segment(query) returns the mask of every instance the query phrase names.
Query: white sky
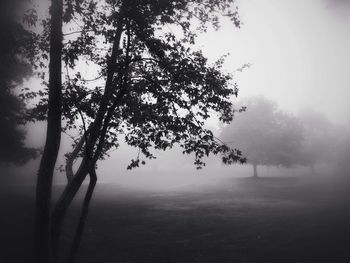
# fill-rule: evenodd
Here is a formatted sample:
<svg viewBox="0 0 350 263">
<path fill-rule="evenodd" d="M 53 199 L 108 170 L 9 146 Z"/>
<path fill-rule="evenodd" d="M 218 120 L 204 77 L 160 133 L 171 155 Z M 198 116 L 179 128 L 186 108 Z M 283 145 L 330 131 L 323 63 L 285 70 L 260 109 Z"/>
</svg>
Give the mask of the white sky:
<svg viewBox="0 0 350 263">
<path fill-rule="evenodd" d="M 269 98 L 277 101 L 283 109 L 297 113 L 301 108 L 309 107 L 324 113 L 332 120 L 339 123 L 349 123 L 350 119 L 350 71 L 350 1 L 344 0 L 239 0 L 238 4 L 243 25 L 241 29 L 234 28 L 229 21 L 225 21 L 218 32 L 210 31 L 200 37 L 198 42 L 210 59 L 215 59 L 226 53 L 231 53 L 225 66 L 228 71 L 233 71 L 246 63 L 251 63 L 253 67 L 236 75 L 240 90 L 240 97 L 262 94 Z"/>
<path fill-rule="evenodd" d="M 239 0 L 238 4 L 243 24 L 241 29 L 234 28 L 232 24 L 226 20 L 218 32 L 209 31 L 198 39 L 198 43 L 212 61 L 227 53 L 231 53 L 225 65 L 226 70 L 232 72 L 246 63 L 251 63 L 252 67 L 241 73 L 237 72 L 236 76 L 240 90 L 240 97 L 244 97 L 261 94 L 278 102 L 283 109 L 296 113 L 304 107 L 309 107 L 324 113 L 331 119 L 337 122 L 350 124 L 350 0 Z M 99 173 L 107 178 L 115 178 L 126 183 L 135 184 L 135 180 L 140 181 L 140 185 L 155 184 L 149 177 L 144 177 L 143 174 L 155 174 L 155 169 L 161 169 L 156 173 L 163 176 L 168 174 L 173 175 L 170 168 L 186 166 L 176 174 L 182 174 L 185 168 L 196 176 L 195 170 L 192 164 L 193 158 L 173 152 L 167 154 L 157 153 L 158 161 L 149 162 L 147 166 L 136 171 L 126 173 L 125 168 L 129 162 L 138 152 L 123 145 L 120 149 L 99 166 Z M 41 144 L 44 137 L 44 125 L 36 125 L 32 137 L 34 144 Z M 62 149 L 68 147 L 69 143 L 64 140 Z M 218 174 L 210 170 L 204 170 L 209 174 Z M 167 178 L 172 186 L 176 183 Z M 136 177 L 125 177 L 127 173 Z M 227 174 L 231 175 L 231 171 L 227 169 Z M 163 186 L 163 180 L 158 183 Z M 180 178 L 179 183 L 185 181 Z M 216 124 L 212 123 L 214 130 Z M 214 165 L 214 169 L 220 169 Z"/>
<path fill-rule="evenodd" d="M 231 53 L 225 65 L 227 71 L 233 72 L 244 64 L 251 63 L 252 67 L 236 75 L 240 90 L 240 97 L 244 97 L 262 94 L 278 102 L 283 109 L 295 113 L 306 107 L 312 108 L 325 114 L 332 120 L 338 123 L 345 123 L 350 126 L 350 15 L 350 1 L 340 0 L 239 0 L 238 4 L 243 24 L 242 29 L 236 29 L 229 21 L 225 21 L 221 28 L 218 32 L 210 31 L 204 34 L 198 39 L 198 43 L 212 62 L 227 53 Z M 193 156 L 182 156 L 179 151 L 170 151 L 166 153 L 156 152 L 158 159 L 154 161 L 149 161 L 145 167 L 126 173 L 124 168 L 129 161 L 131 157 L 136 156 L 136 150 L 129 149 L 123 145 L 121 149 L 110 158 L 100 167 L 99 172 L 106 175 L 106 179 L 114 178 L 120 183 L 128 186 L 157 187 L 188 185 L 199 185 L 199 183 L 212 183 L 213 177 L 240 175 L 244 174 L 241 166 L 235 166 L 235 170 L 231 167 L 225 167 L 218 162 L 212 161 L 202 173 L 196 172 L 192 164 Z M 215 120 L 209 124 L 214 131 L 218 128 Z M 115 163 L 124 164 L 117 169 Z M 252 171 L 248 169 L 244 172 L 248 175 Z"/>
</svg>

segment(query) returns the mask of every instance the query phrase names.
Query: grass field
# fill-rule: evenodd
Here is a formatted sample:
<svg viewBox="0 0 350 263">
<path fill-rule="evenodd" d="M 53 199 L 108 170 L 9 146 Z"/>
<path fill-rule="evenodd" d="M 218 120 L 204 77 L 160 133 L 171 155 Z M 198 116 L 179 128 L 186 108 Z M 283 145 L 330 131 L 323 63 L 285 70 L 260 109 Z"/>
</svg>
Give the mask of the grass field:
<svg viewBox="0 0 350 263">
<path fill-rule="evenodd" d="M 116 185 L 102 184 L 98 185 L 91 207 L 84 238 L 79 255 L 78 263 L 139 263 L 150 262 L 154 263 L 227 262 L 278 262 L 313 263 L 325 262 L 333 263 L 350 262 L 350 210 L 348 189 L 344 183 L 337 183 L 326 180 L 318 181 L 310 179 L 284 178 L 268 178 L 256 180 L 248 178 L 228 179 L 210 186 L 187 188 L 186 190 L 148 191 L 129 189 Z M 28 262 L 30 251 L 33 201 L 31 197 L 33 188 L 22 186 L 22 190 L 16 190 L 3 186 L 0 203 L 3 211 L 1 221 L 1 248 L 5 248 L 0 257 L 0 262 Z M 71 230 L 78 213 L 78 201 L 69 213 L 62 242 L 68 245 L 72 235 Z"/>
</svg>

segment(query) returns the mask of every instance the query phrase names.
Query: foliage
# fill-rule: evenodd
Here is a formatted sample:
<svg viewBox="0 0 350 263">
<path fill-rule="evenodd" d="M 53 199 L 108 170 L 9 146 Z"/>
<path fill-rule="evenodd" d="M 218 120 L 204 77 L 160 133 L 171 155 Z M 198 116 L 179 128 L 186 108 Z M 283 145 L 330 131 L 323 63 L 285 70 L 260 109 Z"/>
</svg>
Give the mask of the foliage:
<svg viewBox="0 0 350 263">
<path fill-rule="evenodd" d="M 247 157 L 247 161 L 253 165 L 282 166 L 289 167 L 303 162 L 301 151 L 303 142 L 303 128 L 301 123 L 298 119 L 279 110 L 275 103 L 263 97 L 253 97 L 241 102 L 247 110 L 238 115 L 230 126 L 225 127 L 221 136 L 224 141 L 231 143 L 240 148 Z"/>
<path fill-rule="evenodd" d="M 338 157 L 336 153 L 342 148 L 343 142 L 346 141 L 345 134 L 343 130 L 339 127 L 330 122 L 331 121 L 322 114 L 310 109 L 304 109 L 299 113 L 299 117 L 303 125 L 304 135 L 304 141 L 302 149 L 303 158 L 306 164 L 311 166 L 317 163 L 331 161 Z"/>
<path fill-rule="evenodd" d="M 25 145 L 25 130 L 20 126 L 24 123 L 25 115 L 25 106 L 23 101 L 16 94 L 16 89 L 21 85 L 26 77 L 30 76 L 32 72 L 30 64 L 33 58 L 30 47 L 34 42 L 32 33 L 26 29 L 20 18 L 16 14 L 18 1 L 2 1 L 0 5 L 0 37 L 1 41 L 0 46 L 0 59 L 1 63 L 0 68 L 0 163 L 22 163 L 36 156 L 37 150 L 29 148 Z"/>
<path fill-rule="evenodd" d="M 77 147 L 81 139 L 91 140 L 92 136 L 88 131 L 89 127 L 97 127 L 99 137 L 89 146 L 95 159 L 104 158 L 113 147 L 117 147 L 122 137 L 128 145 L 139 148 L 144 158 L 133 160 L 128 168 L 133 168 L 145 163 L 145 158 L 154 159 L 151 149 L 168 150 L 178 143 L 186 154 L 195 153 L 195 165 L 200 169 L 204 164 L 202 158 L 210 153 L 224 153 L 224 161 L 228 163 L 244 160 L 238 150 L 234 150 L 218 141 L 210 130 L 204 128 L 205 121 L 215 112 L 223 123 L 228 123 L 233 119 L 232 97 L 237 95 L 237 87 L 232 81 L 232 76 L 223 72 L 222 67 L 224 60 L 220 58 L 215 64 L 209 64 L 203 53 L 195 48 L 196 32 L 206 30 L 209 25 L 219 29 L 219 17 L 226 16 L 232 20 L 234 25 L 239 27 L 240 23 L 233 0 L 217 1 L 208 0 L 176 1 L 164 0 L 160 1 L 142 0 L 116 1 L 67 1 L 64 17 L 66 31 L 64 41 L 65 83 L 63 93 L 63 110 L 65 125 L 64 132 L 79 128 L 80 138 L 74 142 Z M 47 106 L 47 92 L 40 91 L 29 95 L 39 99 L 37 106 L 31 110 L 30 120 L 41 120 L 45 117 Z M 84 156 L 87 152 L 82 148 L 79 154 Z M 98 76 L 91 81 L 91 72 Z M 99 112 L 103 117 L 103 121 L 99 122 Z M 42 48 L 41 59 L 46 51 Z"/>
</svg>

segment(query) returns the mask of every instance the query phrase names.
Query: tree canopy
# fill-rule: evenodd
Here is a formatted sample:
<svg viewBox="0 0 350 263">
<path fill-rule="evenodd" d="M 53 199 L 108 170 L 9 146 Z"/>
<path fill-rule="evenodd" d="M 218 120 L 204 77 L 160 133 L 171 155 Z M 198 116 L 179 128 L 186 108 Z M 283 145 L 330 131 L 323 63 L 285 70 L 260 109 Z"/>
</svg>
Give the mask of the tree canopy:
<svg viewBox="0 0 350 263">
<path fill-rule="evenodd" d="M 303 127 L 301 122 L 295 117 L 280 110 L 274 102 L 263 97 L 252 97 L 241 102 L 242 106 L 246 109 L 244 112 L 237 114 L 232 124 L 224 128 L 220 137 L 227 143 L 232 144 L 239 148 L 247 158 L 247 162 L 254 165 L 279 166 L 289 167 L 303 162 L 301 151 L 304 138 L 303 135 Z"/>
<path fill-rule="evenodd" d="M 112 148 L 117 148 L 121 141 L 139 149 L 139 155 L 129 164 L 128 169 L 137 167 L 148 159 L 155 159 L 151 149 L 167 150 L 178 144 L 183 149 L 183 153 L 195 155 L 194 162 L 198 169 L 204 166 L 203 157 L 211 154 L 221 154 L 225 163 L 244 162 L 239 150 L 231 148 L 217 139 L 211 131 L 205 128 L 205 123 L 212 114 L 216 114 L 223 123 L 229 123 L 233 117 L 232 97 L 237 96 L 238 89 L 232 79 L 232 75 L 223 71 L 224 57 L 212 64 L 195 45 L 198 32 L 205 32 L 210 25 L 217 29 L 220 25 L 220 18 L 224 16 L 232 20 L 233 26 L 240 27 L 240 22 L 234 0 L 213 1 L 209 0 L 200 1 L 168 0 L 155 1 L 151 0 L 122 0 L 82 1 L 64 1 L 63 14 L 63 43 L 52 42 L 52 25 L 50 19 L 38 19 L 33 11 L 32 20 L 40 25 L 42 32 L 36 36 L 36 67 L 38 76 L 47 84 L 46 70 L 50 47 L 47 43 L 51 36 L 50 43 L 62 44 L 63 77 L 62 94 L 63 132 L 70 133 L 78 130 L 79 134 L 74 140 L 72 153 L 67 153 L 66 172 L 68 182 L 52 214 L 52 224 L 53 254 L 56 259 L 61 230 L 66 211 L 77 193 L 86 177 L 90 175 L 90 184 L 84 200 L 81 220 L 74 238 L 71 255 L 73 261 L 81 236 L 85 218 L 97 177 L 96 170 L 97 161 L 106 157 Z M 28 110 L 28 121 L 46 120 L 49 104 L 47 98 L 52 89 L 43 90 L 25 92 L 21 95 L 26 99 L 34 99 L 36 106 Z M 73 163 L 81 156 L 77 171 L 73 172 Z M 55 8 L 52 4 L 51 14 L 57 14 Z M 54 68 L 50 68 L 48 73 L 52 74 Z"/>
<path fill-rule="evenodd" d="M 6 0 L 0 2 L 0 37 L 1 41 L 0 46 L 0 139 L 0 164 L 9 163 L 22 163 L 36 156 L 36 150 L 26 146 L 25 140 L 26 134 L 23 127 L 25 115 L 25 104 L 16 94 L 18 87 L 22 85 L 25 78 L 29 77 L 32 72 L 31 64 L 32 56 L 30 47 L 33 43 L 33 35 L 27 30 L 22 22 L 22 18 L 17 13 L 18 5 L 21 1 L 12 1 Z"/>
<path fill-rule="evenodd" d="M 95 151 L 93 159 L 104 158 L 110 149 L 117 146 L 122 136 L 127 144 L 137 147 L 145 158 L 153 159 L 152 148 L 166 150 L 178 144 L 184 149 L 184 153 L 195 153 L 195 163 L 199 168 L 203 166 L 202 157 L 211 153 L 225 152 L 227 162 L 240 161 L 239 152 L 231 149 L 217 141 L 211 131 L 204 128 L 204 123 L 210 116 L 211 111 L 219 115 L 220 120 L 227 123 L 232 120 L 233 114 L 231 98 L 237 95 L 237 87 L 232 81 L 232 75 L 224 73 L 222 69 L 224 58 L 219 59 L 215 64 L 209 64 L 207 59 L 201 51 L 194 48 L 197 31 L 205 31 L 209 25 L 219 28 L 219 17 L 224 16 L 230 17 L 236 27 L 240 25 L 234 1 L 134 1 L 85 1 L 67 2 L 64 17 L 66 22 L 63 55 L 65 79 L 63 94 L 64 131 L 79 128 L 81 136 L 75 142 L 76 147 L 83 135 L 89 137 L 88 127 L 98 120 L 99 136 L 91 146 L 89 151 Z M 32 109 L 31 118 L 39 120 L 44 119 L 47 107 L 46 92 L 29 93 L 41 99 L 36 108 Z M 86 67 L 91 67 L 97 78 L 91 81 L 91 71 L 85 75 Z M 130 169 L 145 161 L 138 158 L 131 162 Z M 79 21 L 79 27 L 71 21 Z M 197 27 L 190 26 L 194 20 Z M 89 65 L 82 65 L 82 60 Z"/>
<path fill-rule="evenodd" d="M 320 113 L 310 109 L 305 109 L 300 112 L 298 116 L 303 124 L 304 136 L 304 141 L 302 149 L 302 152 L 305 165 L 313 166 L 317 163 L 328 162 L 334 160 L 339 157 L 335 154 L 342 148 L 343 143 L 346 139 L 344 135 L 346 134 L 342 128 L 332 123 L 327 117 Z"/>
</svg>

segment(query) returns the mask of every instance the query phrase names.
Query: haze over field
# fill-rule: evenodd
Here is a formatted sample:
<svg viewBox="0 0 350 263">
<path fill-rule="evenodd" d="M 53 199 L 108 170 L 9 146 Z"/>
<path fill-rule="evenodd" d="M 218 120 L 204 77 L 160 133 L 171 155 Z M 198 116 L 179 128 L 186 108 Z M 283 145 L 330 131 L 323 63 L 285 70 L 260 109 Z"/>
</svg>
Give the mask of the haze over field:
<svg viewBox="0 0 350 263">
<path fill-rule="evenodd" d="M 225 71 L 234 73 L 239 89 L 239 95 L 235 103 L 254 96 L 261 95 L 276 102 L 282 111 L 298 116 L 305 111 L 314 111 L 323 115 L 342 130 L 343 135 L 347 133 L 350 128 L 350 107 L 348 102 L 350 98 L 350 63 L 349 59 L 350 55 L 350 31 L 348 30 L 350 21 L 350 8 L 349 1 L 327 1 L 323 0 L 301 1 L 279 1 L 275 0 L 267 1 L 250 0 L 238 2 L 242 24 L 240 29 L 234 28 L 228 20 L 224 20 L 219 31 L 211 30 L 200 35 L 196 45 L 208 56 L 209 60 L 214 61 L 223 55 L 229 53 L 224 65 Z M 230 174 L 230 168 L 222 166 L 218 157 L 211 161 L 205 171 L 198 173 L 192 165 L 193 161 L 193 156 L 182 156 L 180 150 L 172 150 L 171 153 L 155 152 L 158 160 L 149 161 L 146 167 L 142 167 L 137 171 L 126 171 L 126 167 L 131 159 L 137 156 L 138 150 L 125 146 L 122 141 L 121 149 L 111 152 L 111 157 L 100 164 L 99 169 L 101 176 L 101 180 L 111 180 L 116 183 L 130 180 L 133 184 L 137 184 L 138 179 L 125 178 L 128 175 L 133 176 L 145 173 L 159 176 L 159 181 L 165 182 L 169 180 L 169 185 L 180 179 L 170 179 L 173 173 L 180 178 L 177 172 L 180 166 L 183 174 L 187 174 L 179 184 L 186 184 L 186 180 L 191 180 L 193 174 L 218 174 L 215 170 L 218 169 L 220 174 Z M 31 127 L 28 141 L 35 145 L 43 144 L 45 125 L 36 125 Z M 217 120 L 214 116 L 206 123 L 218 137 L 222 131 L 224 126 L 219 125 Z M 250 170 L 234 167 L 231 175 L 239 175 L 243 170 L 246 176 Z M 63 149 L 69 149 L 71 141 L 69 137 L 64 136 Z M 153 181 L 142 176 L 139 181 Z M 61 158 L 61 164 L 65 161 Z"/>
</svg>

